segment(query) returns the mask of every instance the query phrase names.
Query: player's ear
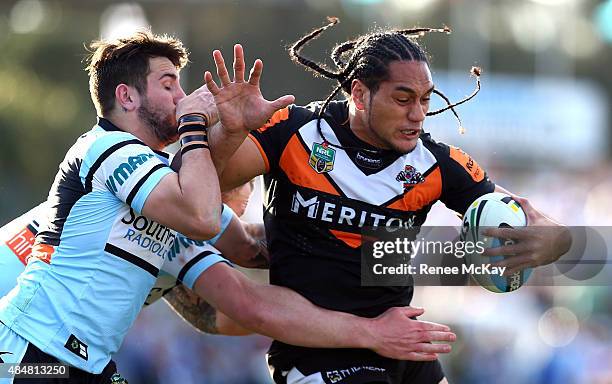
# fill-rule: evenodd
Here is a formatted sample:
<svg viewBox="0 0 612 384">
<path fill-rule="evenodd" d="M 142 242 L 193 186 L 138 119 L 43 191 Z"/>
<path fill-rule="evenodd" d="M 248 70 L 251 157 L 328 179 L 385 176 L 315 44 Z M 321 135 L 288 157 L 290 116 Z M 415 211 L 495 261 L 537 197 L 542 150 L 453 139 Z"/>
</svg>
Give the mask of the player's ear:
<svg viewBox="0 0 612 384">
<path fill-rule="evenodd" d="M 115 93 L 115 99 L 120 109 L 122 109 L 124 112 L 133 111 L 140 106 L 140 96 L 137 90 L 133 87 L 127 85 L 123 83 L 116 86 Z"/>
<path fill-rule="evenodd" d="M 361 81 L 357 79 L 353 79 L 351 85 L 351 98 L 357 110 L 361 111 L 365 110 L 366 100 L 369 100 L 369 90 L 367 86 Z"/>
</svg>

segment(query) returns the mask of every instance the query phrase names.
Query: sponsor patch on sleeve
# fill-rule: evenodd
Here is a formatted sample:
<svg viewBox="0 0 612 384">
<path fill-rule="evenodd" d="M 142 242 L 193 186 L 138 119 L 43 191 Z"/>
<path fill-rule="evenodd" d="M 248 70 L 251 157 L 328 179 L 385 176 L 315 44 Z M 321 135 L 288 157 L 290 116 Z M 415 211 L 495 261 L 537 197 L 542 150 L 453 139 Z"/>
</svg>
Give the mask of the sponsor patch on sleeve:
<svg viewBox="0 0 612 384">
<path fill-rule="evenodd" d="M 450 149 L 450 157 L 458 163 L 465 169 L 475 182 L 479 182 L 483 180 L 485 175 L 483 170 L 480 167 L 477 162 L 472 159 L 469 155 L 457 147 L 451 146 Z"/>
<path fill-rule="evenodd" d="M 35 236 L 37 232 L 35 228 L 31 225 L 27 225 L 27 226 L 17 233 L 10 239 L 5 243 L 14 254 L 18 257 L 21 262 L 25 265 L 27 264 L 27 260 L 31 254 L 33 245 L 35 240 Z"/>
</svg>

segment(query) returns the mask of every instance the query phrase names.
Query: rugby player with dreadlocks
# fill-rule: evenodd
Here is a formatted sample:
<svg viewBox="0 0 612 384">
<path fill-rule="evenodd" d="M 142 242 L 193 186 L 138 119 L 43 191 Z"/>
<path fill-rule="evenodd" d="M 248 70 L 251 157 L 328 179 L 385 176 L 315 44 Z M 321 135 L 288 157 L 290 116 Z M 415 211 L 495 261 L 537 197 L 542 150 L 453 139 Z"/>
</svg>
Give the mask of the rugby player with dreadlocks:
<svg viewBox="0 0 612 384">
<path fill-rule="evenodd" d="M 422 225 L 432 205 L 438 200 L 457 213 L 464 213 L 469 204 L 481 195 L 498 190 L 477 163 L 460 149 L 434 141 L 422 128 L 426 116 L 442 112 L 455 106 L 472 98 L 478 92 L 480 69 L 471 70 L 477 81 L 477 90 L 455 105 L 434 86 L 426 53 L 416 40 L 427 32 L 450 33 L 449 29 L 421 28 L 370 33 L 335 46 L 331 56 L 339 70 L 328 69 L 300 54 L 303 46 L 339 20 L 331 18 L 329 24 L 306 35 L 289 49 L 292 59 L 318 74 L 339 83 L 326 100 L 303 107 L 290 105 L 267 117 L 260 111 L 264 101 L 257 82 L 245 82 L 243 50 L 239 44 L 234 47 L 234 80 L 231 81 L 220 51 L 213 53 L 221 86 L 217 85 L 209 72 L 204 75 L 208 86 L 215 99 L 223 129 L 215 126 L 210 133 L 213 160 L 220 176 L 222 189 L 232 188 L 263 173 L 266 187 L 265 222 L 271 259 L 270 272 L 271 283 L 291 288 L 322 307 L 373 318 L 392 306 L 409 306 L 414 287 L 364 287 L 360 285 L 360 263 L 361 229 L 365 226 L 388 226 L 417 227 Z M 416 323 L 405 332 L 414 336 L 414 354 L 410 362 L 384 358 L 368 350 L 303 348 L 275 341 L 268 352 L 275 382 L 283 383 L 446 383 L 437 356 L 450 351 L 449 346 L 431 343 L 444 340 L 433 333 L 425 334 Z M 567 235 L 552 245 L 553 239 L 531 229 L 503 229 L 490 235 L 518 239 L 519 243 L 488 250 L 489 254 L 511 254 L 515 256 L 504 262 L 511 271 L 554 261 L 569 248 Z M 566 233 L 562 227 L 533 208 L 526 199 L 516 198 L 527 214 L 530 225 L 554 225 L 559 229 L 552 236 Z M 449 104 L 441 111 L 429 112 L 430 96 L 435 93 Z M 347 101 L 331 101 L 341 89 L 347 94 Z M 411 309 L 410 317 L 423 315 L 424 309 Z M 288 104 L 294 99 L 286 95 L 278 101 Z M 263 64 L 257 59 L 254 67 L 260 72 Z"/>
</svg>

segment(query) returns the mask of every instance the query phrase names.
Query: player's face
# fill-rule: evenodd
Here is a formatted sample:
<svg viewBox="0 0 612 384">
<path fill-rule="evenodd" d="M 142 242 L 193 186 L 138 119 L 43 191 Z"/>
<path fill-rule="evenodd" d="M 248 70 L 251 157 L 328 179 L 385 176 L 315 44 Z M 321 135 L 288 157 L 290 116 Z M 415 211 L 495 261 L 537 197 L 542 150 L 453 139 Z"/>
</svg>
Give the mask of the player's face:
<svg viewBox="0 0 612 384">
<path fill-rule="evenodd" d="M 175 113 L 178 101 L 183 98 L 185 94 L 179 83 L 179 72 L 169 59 L 164 57 L 156 57 L 150 59 L 149 64 L 150 68 L 150 72 L 147 77 L 147 87 L 146 92 L 138 109 L 138 116 L 152 129 L 159 141 L 167 145 L 178 140 L 177 125 Z"/>
<path fill-rule="evenodd" d="M 245 212 L 249 202 L 253 189 L 250 182 L 245 184 L 234 189 L 223 195 L 223 202 L 229 206 L 235 212 L 238 217 L 242 216 Z"/>
<path fill-rule="evenodd" d="M 394 61 L 389 64 L 389 79 L 380 83 L 379 88 L 365 100 L 367 119 L 365 133 L 370 136 L 368 141 L 375 146 L 385 149 L 391 149 L 403 154 L 410 152 L 414 149 L 421 132 L 423 123 L 429 108 L 430 97 L 434 87 L 430 71 L 427 63 L 418 61 Z"/>
</svg>

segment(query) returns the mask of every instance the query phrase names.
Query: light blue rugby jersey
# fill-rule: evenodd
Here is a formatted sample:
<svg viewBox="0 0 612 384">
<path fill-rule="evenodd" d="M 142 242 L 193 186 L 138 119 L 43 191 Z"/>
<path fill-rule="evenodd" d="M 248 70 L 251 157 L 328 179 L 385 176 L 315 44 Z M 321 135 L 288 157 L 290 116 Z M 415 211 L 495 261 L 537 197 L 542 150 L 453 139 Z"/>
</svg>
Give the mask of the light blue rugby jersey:
<svg viewBox="0 0 612 384">
<path fill-rule="evenodd" d="M 175 231 L 140 215 L 147 197 L 161 179 L 170 172 L 167 155 L 155 152 L 130 134 L 119 130 L 107 120 L 101 118 L 93 129 L 80 137 L 67 154 L 52 185 L 47 202 L 48 217 L 41 223 L 41 231 L 37 233 L 35 251 L 41 243 L 54 247 L 50 263 L 34 257 L 17 280 L 19 284 L 0 300 L 0 320 L 9 328 L 47 353 L 66 363 L 92 373 L 100 373 L 118 349 L 126 333 L 133 323 L 154 284 L 161 268 L 191 289 L 200 274 L 213 264 L 226 260 L 210 245 L 203 243 L 194 244 L 181 253 L 175 242 Z"/>
<path fill-rule="evenodd" d="M 39 224 L 46 211 L 47 202 L 43 202 L 0 228 L 0 281 L 0 298 L 5 295 L 16 286 L 18 277 L 22 273 L 29 258 L 34 241 L 34 236 L 39 232 Z M 177 285 L 182 283 L 177 277 L 167 270 L 178 262 L 181 267 L 203 252 L 211 251 L 207 244 L 214 246 L 225 231 L 235 214 L 231 208 L 224 203 L 221 218 L 220 232 L 213 238 L 205 242 L 192 240 L 179 233 L 176 234 L 176 238 L 167 256 L 166 261 L 159 274 L 143 305 L 147 306 L 155 302 Z M 180 257 L 175 262 L 172 258 L 176 256 Z M 214 253 L 220 253 L 215 248 Z"/>
</svg>

